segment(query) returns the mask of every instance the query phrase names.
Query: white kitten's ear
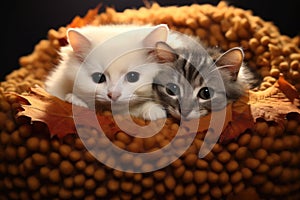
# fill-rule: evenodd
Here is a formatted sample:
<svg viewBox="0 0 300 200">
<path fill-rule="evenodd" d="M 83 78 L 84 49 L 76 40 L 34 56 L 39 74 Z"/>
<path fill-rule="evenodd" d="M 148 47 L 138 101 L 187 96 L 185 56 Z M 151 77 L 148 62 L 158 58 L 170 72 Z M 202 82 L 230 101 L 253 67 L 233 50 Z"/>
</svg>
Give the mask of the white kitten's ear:
<svg viewBox="0 0 300 200">
<path fill-rule="evenodd" d="M 167 25 L 165 24 L 159 24 L 161 25 L 157 25 L 154 30 L 149 33 L 143 41 L 144 47 L 155 47 L 156 43 L 161 41 L 164 42 L 167 40 L 169 32 L 169 29 Z"/>
<path fill-rule="evenodd" d="M 80 33 L 75 29 L 68 29 L 67 34 L 68 39 L 69 43 L 73 50 L 79 57 L 83 58 L 85 54 L 89 51 L 91 47 L 91 43 L 85 36 Z"/>
<path fill-rule="evenodd" d="M 233 81 L 237 80 L 238 73 L 243 63 L 244 55 L 244 53 L 242 49 L 238 47 L 235 47 L 230 49 L 221 55 L 215 62 L 219 70 L 225 70 L 230 73 L 231 76 Z"/>
<path fill-rule="evenodd" d="M 154 52 L 153 51 L 156 60 L 160 63 L 173 62 L 177 59 L 177 55 L 173 49 L 173 48 L 168 45 L 167 43 L 163 42 L 157 42 L 156 45 Z"/>
</svg>

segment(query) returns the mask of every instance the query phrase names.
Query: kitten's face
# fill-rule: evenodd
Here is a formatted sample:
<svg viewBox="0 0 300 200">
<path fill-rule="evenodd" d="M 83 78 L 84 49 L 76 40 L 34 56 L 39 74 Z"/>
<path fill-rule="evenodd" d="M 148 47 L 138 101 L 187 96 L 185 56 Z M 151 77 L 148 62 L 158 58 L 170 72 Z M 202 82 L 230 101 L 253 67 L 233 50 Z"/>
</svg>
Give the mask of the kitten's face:
<svg viewBox="0 0 300 200">
<path fill-rule="evenodd" d="M 98 59 L 92 58 L 91 60 L 87 60 L 81 70 L 83 74 L 77 78 L 77 95 L 85 101 L 91 108 L 94 103 L 100 103 L 102 107 L 106 105 L 108 110 L 112 103 L 117 106 L 125 106 L 129 103 L 134 104 L 140 103 L 144 101 L 150 100 L 153 94 L 152 87 L 153 80 L 160 69 L 159 65 L 155 63 L 146 62 L 147 55 L 145 50 L 139 50 L 125 55 L 118 58 L 105 67 L 99 63 Z"/>
<path fill-rule="evenodd" d="M 177 67 L 175 70 L 170 68 L 159 74 L 155 80 L 156 83 L 154 87 L 157 93 L 157 96 L 164 105 L 168 111 L 173 117 L 180 118 L 182 117 L 186 119 L 196 118 L 207 115 L 212 110 L 218 110 L 223 108 L 226 104 L 226 94 L 225 94 L 222 86 L 223 82 L 218 81 L 218 77 L 212 73 L 209 77 L 203 78 L 203 74 L 201 75 L 197 69 L 190 69 L 194 66 L 189 66 L 189 74 L 179 66 L 183 63 L 177 63 Z"/>
<path fill-rule="evenodd" d="M 241 93 L 241 87 L 240 83 L 237 83 L 237 74 L 242 63 L 243 54 L 240 48 L 234 48 L 223 54 L 219 53 L 216 57 L 212 58 L 212 56 L 216 56 L 214 51 L 209 53 L 203 48 L 197 48 L 197 45 L 192 44 L 189 48 L 181 48 L 174 50 L 171 47 L 164 43 L 158 43 L 155 54 L 157 59 L 163 61 L 165 64 L 165 68 L 163 72 L 159 73 L 155 80 L 154 88 L 156 92 L 156 95 L 164 105 L 169 113 L 174 117 L 178 118 L 182 117 L 186 119 L 197 118 L 206 115 L 212 111 L 222 110 L 227 105 L 228 101 L 238 98 Z"/>
<path fill-rule="evenodd" d="M 149 101 L 153 94 L 152 85 L 154 76 L 158 73 L 160 66 L 155 62 L 149 62 L 148 57 L 149 51 L 152 51 L 157 41 L 165 41 L 167 37 L 167 30 L 166 26 L 158 26 L 153 29 L 141 29 L 122 33 L 98 45 L 90 41 L 84 36 L 78 33 L 72 33 L 70 39 L 74 38 L 72 46 L 78 61 L 78 71 L 73 90 L 73 93 L 85 102 L 92 109 L 98 102 L 103 109 L 106 105 L 108 109 L 112 104 L 120 107 L 120 109 L 127 109 L 126 105 L 138 104 L 144 101 Z"/>
</svg>

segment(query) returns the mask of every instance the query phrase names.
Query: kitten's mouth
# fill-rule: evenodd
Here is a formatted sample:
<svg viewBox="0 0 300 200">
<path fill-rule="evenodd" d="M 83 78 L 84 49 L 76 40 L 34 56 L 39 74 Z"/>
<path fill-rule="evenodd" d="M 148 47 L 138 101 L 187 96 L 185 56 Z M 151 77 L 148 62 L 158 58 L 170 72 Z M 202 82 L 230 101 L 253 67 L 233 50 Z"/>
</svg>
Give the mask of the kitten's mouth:
<svg viewBox="0 0 300 200">
<path fill-rule="evenodd" d="M 189 116 L 191 112 L 191 110 L 186 110 L 182 109 L 181 108 L 180 113 L 181 118 L 185 119 L 189 119 Z"/>
<path fill-rule="evenodd" d="M 179 120 L 181 119 L 181 115 L 180 112 L 178 112 L 175 108 L 171 107 L 170 109 L 169 107 L 169 111 L 171 115 L 172 116 Z"/>
</svg>

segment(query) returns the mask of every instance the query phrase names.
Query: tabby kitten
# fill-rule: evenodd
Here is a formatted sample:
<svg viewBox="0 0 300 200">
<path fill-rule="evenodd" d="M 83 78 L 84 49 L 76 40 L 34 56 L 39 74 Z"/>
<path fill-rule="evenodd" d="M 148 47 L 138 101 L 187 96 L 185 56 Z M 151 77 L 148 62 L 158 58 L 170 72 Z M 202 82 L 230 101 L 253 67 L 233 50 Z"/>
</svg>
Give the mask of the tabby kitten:
<svg viewBox="0 0 300 200">
<path fill-rule="evenodd" d="M 165 108 L 168 114 L 176 118 L 182 118 L 187 119 L 196 118 L 207 115 L 211 112 L 223 109 L 228 103 L 236 100 L 243 95 L 247 88 L 249 88 L 248 81 L 253 78 L 250 72 L 246 67 L 243 61 L 244 55 L 242 48 L 234 47 L 223 53 L 217 48 L 206 48 L 197 41 L 193 41 L 189 38 L 181 38 L 183 46 L 172 48 L 170 43 L 160 42 L 156 43 L 156 50 L 152 53 L 158 62 L 164 63 L 165 69 L 156 76 L 153 86 L 157 99 Z"/>
</svg>

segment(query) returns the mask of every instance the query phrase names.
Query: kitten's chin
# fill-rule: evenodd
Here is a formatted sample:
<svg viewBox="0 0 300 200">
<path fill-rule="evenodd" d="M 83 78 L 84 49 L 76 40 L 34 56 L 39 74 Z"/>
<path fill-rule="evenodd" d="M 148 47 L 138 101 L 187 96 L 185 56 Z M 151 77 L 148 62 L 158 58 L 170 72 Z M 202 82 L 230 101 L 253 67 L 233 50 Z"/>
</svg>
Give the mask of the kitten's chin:
<svg viewBox="0 0 300 200">
<path fill-rule="evenodd" d="M 107 101 L 95 101 L 94 103 L 96 104 L 90 106 L 97 111 L 103 112 L 104 111 L 111 111 L 111 103 Z"/>
<path fill-rule="evenodd" d="M 96 110 L 101 112 L 106 111 L 111 111 L 116 114 L 123 113 L 128 113 L 130 109 L 130 105 L 131 106 L 136 104 L 136 102 L 129 101 L 131 102 L 125 101 L 119 100 L 121 101 L 97 101 L 96 99 L 94 106 Z"/>
</svg>

